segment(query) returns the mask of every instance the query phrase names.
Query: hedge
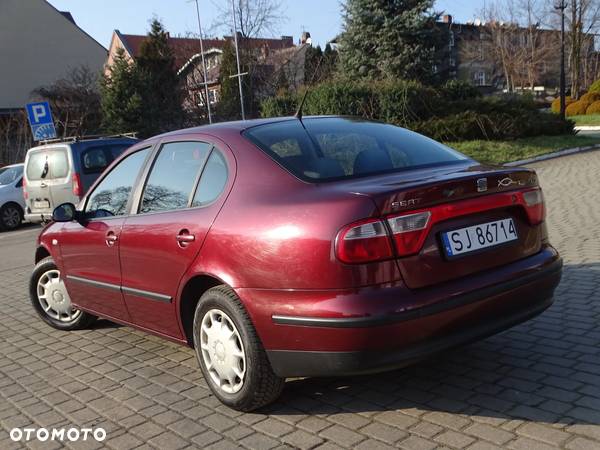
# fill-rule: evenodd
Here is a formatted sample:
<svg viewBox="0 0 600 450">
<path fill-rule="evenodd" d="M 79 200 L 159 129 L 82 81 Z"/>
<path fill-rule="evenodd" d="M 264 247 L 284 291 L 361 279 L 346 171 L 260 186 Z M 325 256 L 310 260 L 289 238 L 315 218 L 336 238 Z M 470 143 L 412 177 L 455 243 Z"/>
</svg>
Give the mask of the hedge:
<svg viewBox="0 0 600 450">
<path fill-rule="evenodd" d="M 366 82 L 362 81 L 334 80 L 311 87 L 303 109 L 303 115 L 328 115 L 357 116 L 407 127 L 438 140 L 450 141 L 474 139 L 508 139 L 533 136 L 542 134 L 553 135 L 573 132 L 573 122 L 563 121 L 556 115 L 539 111 L 532 99 L 519 96 L 482 97 L 477 90 L 463 82 L 450 82 L 436 89 L 413 81 L 395 80 Z M 289 116 L 294 114 L 305 91 L 294 94 L 289 93 L 265 99 L 262 104 L 261 111 L 263 117 Z"/>
<path fill-rule="evenodd" d="M 586 111 L 586 114 L 600 114 L 600 100 L 594 102 L 589 106 L 588 107 Z"/>
<path fill-rule="evenodd" d="M 565 113 L 568 116 L 585 115 L 587 110 L 591 103 L 581 100 L 577 101 L 567 105 Z"/>
<path fill-rule="evenodd" d="M 552 112 L 557 113 L 557 115 L 560 111 L 560 97 L 558 97 L 552 102 L 551 107 Z M 569 96 L 565 96 L 565 103 L 567 106 L 576 101 Z"/>
<path fill-rule="evenodd" d="M 592 103 L 600 100 L 600 92 L 588 92 L 580 97 L 579 100 L 585 102 Z"/>
</svg>

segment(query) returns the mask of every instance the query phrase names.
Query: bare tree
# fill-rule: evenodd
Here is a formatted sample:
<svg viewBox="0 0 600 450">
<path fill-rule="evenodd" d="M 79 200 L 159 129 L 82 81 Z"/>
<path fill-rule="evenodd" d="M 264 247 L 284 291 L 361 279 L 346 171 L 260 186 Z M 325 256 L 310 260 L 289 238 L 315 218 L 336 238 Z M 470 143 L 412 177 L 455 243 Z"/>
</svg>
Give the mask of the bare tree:
<svg viewBox="0 0 600 450">
<path fill-rule="evenodd" d="M 222 0 L 218 2 L 213 0 L 213 3 L 219 11 L 219 16 L 212 26 L 227 30 L 231 30 L 233 21 L 233 12 L 235 9 L 235 14 L 237 31 L 245 38 L 265 36 L 265 34 L 276 35 L 279 30 L 279 25 L 288 18 L 283 14 L 280 0 L 233 0 L 234 4 L 232 9 L 231 0 Z"/>
</svg>

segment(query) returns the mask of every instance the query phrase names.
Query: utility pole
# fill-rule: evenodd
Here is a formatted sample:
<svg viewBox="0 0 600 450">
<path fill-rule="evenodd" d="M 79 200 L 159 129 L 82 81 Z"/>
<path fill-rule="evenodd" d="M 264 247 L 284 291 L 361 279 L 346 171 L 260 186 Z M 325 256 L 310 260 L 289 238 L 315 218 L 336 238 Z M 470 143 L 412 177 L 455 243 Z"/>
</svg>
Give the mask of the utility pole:
<svg viewBox="0 0 600 450">
<path fill-rule="evenodd" d="M 565 0 L 560 0 L 560 3 L 556 4 L 555 7 L 556 10 L 560 10 L 561 18 L 561 52 L 560 56 L 561 60 L 560 69 L 560 115 L 561 119 L 565 120 L 566 102 L 566 97 L 565 62 L 565 13 L 566 5 Z"/>
<path fill-rule="evenodd" d="M 233 31 L 234 35 L 236 56 L 237 66 L 237 74 L 230 76 L 231 79 L 237 77 L 238 79 L 241 109 L 241 114 L 242 120 L 245 120 L 245 114 L 243 94 L 242 83 L 241 77 L 248 74 L 246 73 L 241 73 L 239 53 L 238 42 L 236 18 L 235 7 L 235 0 L 231 0 L 232 8 Z"/>
<path fill-rule="evenodd" d="M 199 9 L 199 5 L 198 0 L 195 0 L 196 6 L 197 17 L 199 32 L 201 59 L 203 67 L 203 71 L 205 94 L 205 100 L 208 113 L 209 123 L 212 124 L 212 117 L 210 103 L 209 91 L 208 86 L 207 69 L 205 60 L 205 56 L 203 48 L 203 42 L 202 29 Z"/>
</svg>

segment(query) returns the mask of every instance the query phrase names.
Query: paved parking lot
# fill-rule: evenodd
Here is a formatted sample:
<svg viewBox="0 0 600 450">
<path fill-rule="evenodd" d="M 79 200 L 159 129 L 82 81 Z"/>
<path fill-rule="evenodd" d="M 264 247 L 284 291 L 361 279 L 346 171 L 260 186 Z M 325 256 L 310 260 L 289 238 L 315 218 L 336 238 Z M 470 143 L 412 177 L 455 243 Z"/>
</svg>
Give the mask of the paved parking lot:
<svg viewBox="0 0 600 450">
<path fill-rule="evenodd" d="M 379 375 L 333 379 L 309 379 L 288 381 L 282 400 L 260 413 L 242 414 L 227 409 L 211 396 L 190 350 L 134 330 L 102 321 L 91 330 L 68 333 L 53 330 L 37 319 L 28 303 L 26 288 L 37 227 L 0 235 L 0 449 L 24 446 L 9 441 L 9 431 L 14 427 L 104 427 L 107 432 L 106 442 L 67 443 L 74 448 L 110 447 L 115 449 L 153 446 L 160 449 L 190 448 L 360 448 L 369 449 L 395 447 L 414 449 L 453 448 L 488 449 L 600 448 L 600 151 L 535 164 L 545 188 L 552 241 L 565 257 L 564 280 L 559 288 L 555 305 L 538 318 L 502 334 L 407 369 Z M 26 445 L 48 449 L 62 446 L 58 443 L 32 441 Z"/>
</svg>

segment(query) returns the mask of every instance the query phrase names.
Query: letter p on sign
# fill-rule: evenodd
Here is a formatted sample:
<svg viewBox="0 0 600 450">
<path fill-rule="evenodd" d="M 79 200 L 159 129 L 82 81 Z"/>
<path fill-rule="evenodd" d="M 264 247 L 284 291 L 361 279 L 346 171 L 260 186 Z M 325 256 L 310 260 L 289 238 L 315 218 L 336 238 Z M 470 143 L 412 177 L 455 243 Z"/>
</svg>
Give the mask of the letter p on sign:
<svg viewBox="0 0 600 450">
<path fill-rule="evenodd" d="M 46 110 L 44 106 L 40 104 L 39 104 L 32 105 L 32 107 L 33 123 L 40 123 L 42 118 L 47 115 Z"/>
</svg>

